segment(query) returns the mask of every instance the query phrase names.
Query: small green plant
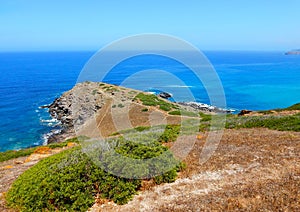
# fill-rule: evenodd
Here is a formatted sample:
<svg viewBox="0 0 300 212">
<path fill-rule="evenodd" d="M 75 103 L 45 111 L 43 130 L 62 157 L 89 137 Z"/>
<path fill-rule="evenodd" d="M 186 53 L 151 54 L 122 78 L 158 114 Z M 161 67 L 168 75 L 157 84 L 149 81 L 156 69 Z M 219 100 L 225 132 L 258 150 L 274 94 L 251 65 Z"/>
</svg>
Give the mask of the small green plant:
<svg viewBox="0 0 300 212">
<path fill-rule="evenodd" d="M 149 111 L 148 110 L 148 108 L 144 108 L 140 111 L 145 112 Z"/>
<path fill-rule="evenodd" d="M 118 104 L 119 109 L 120 108 L 123 108 L 124 106 L 124 105 L 120 103 L 121 104 Z"/>
<path fill-rule="evenodd" d="M 96 95 L 98 91 L 99 90 L 95 89 L 92 91 L 92 95 Z"/>
<path fill-rule="evenodd" d="M 145 130 L 148 130 L 152 127 L 148 126 L 140 126 L 133 128 L 139 132 L 141 132 Z"/>
<path fill-rule="evenodd" d="M 158 107 L 162 110 L 166 111 L 170 111 L 171 109 L 172 108 L 167 105 L 161 105 Z"/>
<path fill-rule="evenodd" d="M 112 105 L 112 108 L 116 108 L 117 106 L 116 105 Z"/>
</svg>

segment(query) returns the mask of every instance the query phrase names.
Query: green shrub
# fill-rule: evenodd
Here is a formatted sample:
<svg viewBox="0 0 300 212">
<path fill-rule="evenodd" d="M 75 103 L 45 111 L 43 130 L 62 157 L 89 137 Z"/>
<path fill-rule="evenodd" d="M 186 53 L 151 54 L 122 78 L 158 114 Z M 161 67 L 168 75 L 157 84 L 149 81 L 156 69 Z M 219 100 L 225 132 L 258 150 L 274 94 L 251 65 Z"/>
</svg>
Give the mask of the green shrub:
<svg viewBox="0 0 300 212">
<path fill-rule="evenodd" d="M 165 182 L 172 182 L 176 179 L 177 173 L 184 165 L 174 158 L 173 154 L 164 146 L 160 142 L 156 141 L 151 133 L 138 132 L 134 131 L 131 135 L 131 140 L 126 140 L 121 137 L 107 140 L 107 146 L 98 141 L 89 143 L 82 142 L 81 144 L 84 151 L 82 151 L 80 146 L 62 152 L 42 160 L 30 169 L 24 172 L 13 184 L 6 197 L 9 206 L 21 211 L 86 211 L 94 202 L 95 196 L 112 200 L 118 204 L 124 204 L 128 202 L 141 186 L 141 180 L 136 178 L 153 178 L 157 184 Z M 170 126 L 167 130 L 174 129 L 175 126 Z M 72 141 L 81 140 L 75 137 Z M 88 156 L 83 152 L 89 152 Z"/>
<path fill-rule="evenodd" d="M 120 139 L 117 140 L 113 151 L 109 151 L 102 154 L 95 156 L 101 158 L 102 162 L 101 166 L 106 170 L 123 177 L 130 178 L 141 178 L 148 179 L 153 177 L 161 180 L 154 180 L 159 183 L 166 182 L 171 182 L 175 181 L 177 174 L 178 167 L 180 163 L 166 147 L 162 146 L 160 142 L 154 141 L 150 141 L 149 136 L 140 136 L 139 143 L 131 141 Z M 102 152 L 98 148 L 97 153 Z"/>
<path fill-rule="evenodd" d="M 298 104 L 295 104 L 285 109 L 286 110 L 300 110 L 300 103 L 296 103 Z"/>
<path fill-rule="evenodd" d="M 180 125 L 166 125 L 165 129 L 162 135 L 160 136 L 159 141 L 162 142 L 172 142 L 176 141 L 177 137 L 179 136 L 180 130 Z"/>
<path fill-rule="evenodd" d="M 101 197 L 111 199 L 119 204 L 124 204 L 135 194 L 140 185 L 140 180 L 130 180 L 116 177 L 105 172 L 93 163 L 85 154 L 81 152 L 79 148 L 74 148 L 47 158 L 41 161 L 35 166 L 23 173 L 13 184 L 6 197 L 8 204 L 17 209 L 23 211 L 52 211 L 56 210 L 63 211 L 85 211 L 93 204 L 96 193 L 100 193 Z"/>
<path fill-rule="evenodd" d="M 165 111 L 169 111 L 173 108 L 177 108 L 176 105 L 173 104 L 169 102 L 163 100 L 152 94 L 148 94 L 140 93 L 137 95 L 136 95 L 135 99 L 139 99 L 143 104 L 143 105 L 150 106 L 159 106 L 160 109 Z"/>
<path fill-rule="evenodd" d="M 181 115 L 181 111 L 177 110 L 173 111 L 172 111 L 167 114 L 174 115 Z"/>
<path fill-rule="evenodd" d="M 99 90 L 95 89 L 92 91 L 92 95 L 96 95 L 96 94 L 98 91 Z"/>
<path fill-rule="evenodd" d="M 170 111 L 171 109 L 172 108 L 166 105 L 161 105 L 158 107 L 162 110 L 166 111 Z"/>
<path fill-rule="evenodd" d="M 139 127 L 135 127 L 134 129 L 140 132 L 146 130 L 150 129 L 152 127 L 148 126 L 137 126 Z"/>
<path fill-rule="evenodd" d="M 167 114 L 174 115 L 179 115 L 193 117 L 198 117 L 198 114 L 196 113 L 184 110 L 174 110 L 176 111 L 172 111 Z"/>
</svg>

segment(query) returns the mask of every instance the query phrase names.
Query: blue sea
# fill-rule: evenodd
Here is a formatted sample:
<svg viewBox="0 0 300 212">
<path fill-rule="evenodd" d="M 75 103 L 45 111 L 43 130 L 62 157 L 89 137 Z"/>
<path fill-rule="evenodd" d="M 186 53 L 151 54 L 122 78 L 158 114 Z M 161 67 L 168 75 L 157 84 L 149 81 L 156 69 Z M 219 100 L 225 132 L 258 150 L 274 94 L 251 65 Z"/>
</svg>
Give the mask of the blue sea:
<svg viewBox="0 0 300 212">
<path fill-rule="evenodd" d="M 64 92 L 70 89 L 76 84 L 78 76 L 85 64 L 95 52 L 19 52 L 17 53 L 0 53 L 0 113 L 1 117 L 0 128 L 0 151 L 29 147 L 43 144 L 48 133 L 54 130 L 59 130 L 57 122 L 50 117 L 46 109 L 39 108 L 40 106 L 49 104 Z M 204 54 L 210 61 L 218 74 L 224 88 L 228 108 L 237 109 L 261 110 L 275 108 L 282 108 L 300 102 L 300 55 L 286 55 L 282 52 L 250 52 L 228 51 L 208 51 Z M 146 55 L 147 56 L 125 61 L 114 67 L 111 73 L 103 81 L 114 84 L 121 84 L 124 79 L 139 70 L 157 68 L 164 69 L 174 73 L 183 78 L 189 74 L 187 68 L 171 60 L 161 57 Z M 185 84 L 191 91 L 195 97 L 196 101 L 209 104 L 209 98 L 204 88 L 193 81 L 193 78 L 186 77 Z M 174 98 L 178 101 L 186 101 L 185 96 L 180 93 L 181 86 L 177 85 L 165 78 L 163 82 L 166 90 L 171 89 Z M 140 88 L 144 81 L 136 81 L 131 87 Z M 156 90 L 155 86 L 148 89 Z M 158 81 L 162 79 L 156 77 Z"/>
</svg>

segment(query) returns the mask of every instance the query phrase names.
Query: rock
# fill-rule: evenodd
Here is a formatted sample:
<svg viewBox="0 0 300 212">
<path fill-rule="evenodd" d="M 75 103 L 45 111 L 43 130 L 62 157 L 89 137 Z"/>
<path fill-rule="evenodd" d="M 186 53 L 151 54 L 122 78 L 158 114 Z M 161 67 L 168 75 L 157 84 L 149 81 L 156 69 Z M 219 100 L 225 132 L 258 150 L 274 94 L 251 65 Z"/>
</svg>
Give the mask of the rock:
<svg viewBox="0 0 300 212">
<path fill-rule="evenodd" d="M 178 102 L 177 104 L 184 106 L 186 106 L 193 109 L 197 111 L 211 112 L 220 113 L 230 113 L 234 112 L 233 110 L 223 109 L 224 108 L 219 108 L 215 106 L 210 105 L 202 103 L 194 102 Z"/>
<path fill-rule="evenodd" d="M 23 164 L 25 162 L 21 161 L 15 161 L 14 164 Z"/>
<path fill-rule="evenodd" d="M 241 110 L 240 113 L 238 113 L 239 116 L 243 116 L 244 115 L 249 114 L 253 111 L 247 110 Z"/>
<path fill-rule="evenodd" d="M 162 92 L 157 95 L 160 97 L 166 99 L 170 98 L 173 96 L 169 93 L 165 92 Z"/>
<path fill-rule="evenodd" d="M 285 55 L 300 55 L 300 49 L 296 49 L 298 50 L 294 50 L 286 52 Z"/>
<path fill-rule="evenodd" d="M 51 106 L 49 105 L 44 105 L 40 106 L 40 108 L 45 109 L 45 108 L 49 108 Z"/>
</svg>

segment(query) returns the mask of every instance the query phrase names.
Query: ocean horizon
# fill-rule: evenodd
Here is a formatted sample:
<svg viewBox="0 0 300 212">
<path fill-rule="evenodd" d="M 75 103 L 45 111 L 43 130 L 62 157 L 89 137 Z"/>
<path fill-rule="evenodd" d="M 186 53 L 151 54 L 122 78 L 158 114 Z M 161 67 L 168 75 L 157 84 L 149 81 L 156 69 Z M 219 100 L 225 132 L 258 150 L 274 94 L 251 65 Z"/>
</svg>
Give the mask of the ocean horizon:
<svg viewBox="0 0 300 212">
<path fill-rule="evenodd" d="M 43 144 L 51 131 L 60 129 L 56 120 L 50 117 L 47 110 L 40 107 L 51 103 L 64 92 L 70 89 L 76 84 L 78 76 L 86 63 L 95 52 L 89 51 L 72 52 L 0 52 L 0 69 L 1 73 L 0 80 L 0 113 L 2 120 L 0 124 L 0 151 L 14 150 Z M 205 51 L 204 53 L 215 69 L 223 85 L 228 108 L 239 110 L 243 109 L 254 110 L 262 110 L 287 107 L 300 101 L 300 55 L 284 55 L 284 52 L 278 51 L 267 52 L 259 51 Z M 187 69 L 176 62 L 165 58 L 151 55 L 143 56 L 124 61 L 113 68 L 111 73 L 103 80 L 108 83 L 120 85 L 129 76 L 139 70 L 160 68 L 176 74 L 185 79 L 186 86 L 175 84 L 164 78 L 164 87 L 158 89 L 171 92 L 177 101 L 187 101 L 180 91 L 184 88 L 189 88 L 198 102 L 210 104 L 208 96 L 203 86 L 196 83 L 192 78 L 188 78 Z M 130 87 L 138 89 L 144 81 L 137 81 Z M 152 86 L 148 90 L 154 90 L 159 88 Z"/>
</svg>

